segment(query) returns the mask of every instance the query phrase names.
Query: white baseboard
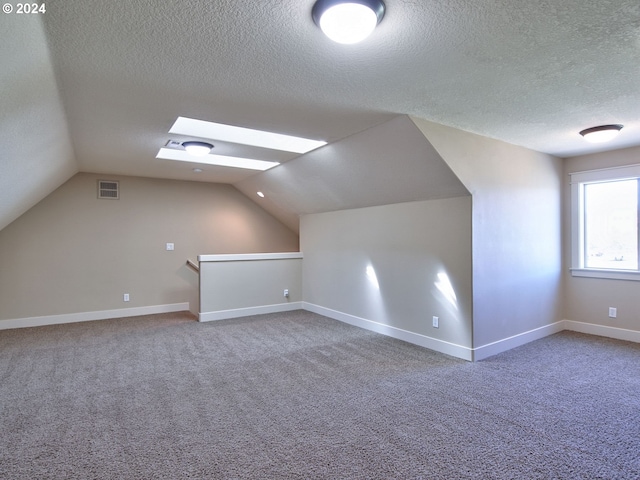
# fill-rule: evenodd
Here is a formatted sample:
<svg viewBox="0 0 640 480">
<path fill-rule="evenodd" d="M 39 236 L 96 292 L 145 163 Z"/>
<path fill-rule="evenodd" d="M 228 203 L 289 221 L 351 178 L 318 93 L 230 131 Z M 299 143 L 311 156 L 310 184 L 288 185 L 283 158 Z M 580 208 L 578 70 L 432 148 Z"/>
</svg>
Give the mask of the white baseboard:
<svg viewBox="0 0 640 480">
<path fill-rule="evenodd" d="M 202 322 L 215 321 L 242 317 L 263 314 L 297 310 L 302 309 L 302 302 L 291 302 L 287 303 L 269 305 L 243 308 L 199 313 L 199 321 Z"/>
<path fill-rule="evenodd" d="M 355 326 L 424 347 L 442 353 L 466 360 L 472 361 L 472 351 L 470 348 L 447 342 L 420 334 L 408 331 L 366 319 L 341 312 L 306 302 L 302 302 L 302 308 L 309 311 Z"/>
<path fill-rule="evenodd" d="M 619 328 L 586 323 L 569 320 L 563 320 L 564 325 L 564 329 L 577 332 L 623 340 L 640 343 L 640 331 Z"/>
<path fill-rule="evenodd" d="M 189 302 L 141 307 L 135 307 L 120 309 L 97 311 L 45 316 L 31 317 L 16 319 L 4 320 L 0 320 L 0 330 L 8 329 L 32 327 L 51 325 L 80 322 L 145 315 L 175 312 L 189 310 Z"/>
<path fill-rule="evenodd" d="M 560 321 L 525 332 L 484 345 L 473 349 L 473 361 L 478 361 L 514 348 L 559 332 L 565 329 L 564 321 Z"/>
</svg>

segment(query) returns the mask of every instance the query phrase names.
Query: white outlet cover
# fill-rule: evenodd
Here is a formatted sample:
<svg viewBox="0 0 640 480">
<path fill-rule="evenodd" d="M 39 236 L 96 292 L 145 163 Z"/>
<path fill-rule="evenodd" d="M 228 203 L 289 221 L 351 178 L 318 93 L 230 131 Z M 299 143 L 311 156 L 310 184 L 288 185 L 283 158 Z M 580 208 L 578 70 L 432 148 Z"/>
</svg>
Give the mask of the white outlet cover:
<svg viewBox="0 0 640 480">
<path fill-rule="evenodd" d="M 175 243 L 166 243 L 166 250 L 169 251 L 173 251 L 175 247 L 174 244 Z"/>
</svg>

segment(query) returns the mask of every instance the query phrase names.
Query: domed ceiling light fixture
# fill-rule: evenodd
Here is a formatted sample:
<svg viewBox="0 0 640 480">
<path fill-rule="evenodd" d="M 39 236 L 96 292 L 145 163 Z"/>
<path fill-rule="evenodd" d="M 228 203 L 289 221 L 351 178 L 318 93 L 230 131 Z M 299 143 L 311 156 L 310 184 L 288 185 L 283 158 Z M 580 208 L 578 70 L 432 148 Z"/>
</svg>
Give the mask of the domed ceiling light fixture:
<svg viewBox="0 0 640 480">
<path fill-rule="evenodd" d="M 623 126 L 618 124 L 612 124 L 610 125 L 605 125 L 588 128 L 579 132 L 585 139 L 591 143 L 602 143 L 610 141 L 618 135 Z"/>
<path fill-rule="evenodd" d="M 318 0 L 312 10 L 313 20 L 330 39 L 340 44 L 352 44 L 360 42 L 370 35 L 383 17 L 385 12 L 385 5 L 382 0 Z"/>
<path fill-rule="evenodd" d="M 204 156 L 210 153 L 210 152 L 214 145 L 205 142 L 197 141 L 189 141 L 181 143 L 185 149 L 190 155 L 197 156 Z"/>
</svg>

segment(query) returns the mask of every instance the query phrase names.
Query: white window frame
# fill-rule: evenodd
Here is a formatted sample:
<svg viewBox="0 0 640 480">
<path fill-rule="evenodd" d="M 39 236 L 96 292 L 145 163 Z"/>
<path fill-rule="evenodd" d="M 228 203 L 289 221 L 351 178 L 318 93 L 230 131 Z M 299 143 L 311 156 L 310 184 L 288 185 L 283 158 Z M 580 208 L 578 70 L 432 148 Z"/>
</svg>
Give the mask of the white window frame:
<svg viewBox="0 0 640 480">
<path fill-rule="evenodd" d="M 640 164 L 633 165 L 570 173 L 571 201 L 571 276 L 613 279 L 640 281 L 640 271 L 586 268 L 584 264 L 584 214 L 583 210 L 584 200 L 584 185 L 590 183 L 635 179 L 640 178 Z"/>
</svg>

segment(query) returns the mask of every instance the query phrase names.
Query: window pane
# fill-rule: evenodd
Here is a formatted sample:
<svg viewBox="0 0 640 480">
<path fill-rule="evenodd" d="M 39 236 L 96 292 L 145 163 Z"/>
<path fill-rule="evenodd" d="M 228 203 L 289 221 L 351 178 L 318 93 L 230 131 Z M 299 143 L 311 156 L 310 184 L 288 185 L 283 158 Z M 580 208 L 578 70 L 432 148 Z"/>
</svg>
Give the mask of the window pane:
<svg viewBox="0 0 640 480">
<path fill-rule="evenodd" d="M 587 184 L 584 188 L 585 234 L 585 267 L 590 268 L 629 269 L 638 270 L 638 179 Z"/>
</svg>

